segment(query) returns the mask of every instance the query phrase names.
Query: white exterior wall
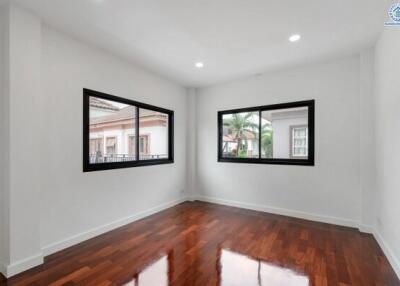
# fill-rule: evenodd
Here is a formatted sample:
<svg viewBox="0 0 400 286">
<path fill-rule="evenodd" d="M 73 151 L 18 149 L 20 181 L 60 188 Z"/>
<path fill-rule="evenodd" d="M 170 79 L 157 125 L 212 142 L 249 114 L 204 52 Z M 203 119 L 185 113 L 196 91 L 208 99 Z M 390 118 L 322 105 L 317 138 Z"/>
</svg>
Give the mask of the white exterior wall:
<svg viewBox="0 0 400 286">
<path fill-rule="evenodd" d="M 276 119 L 272 120 L 273 140 L 273 158 L 290 158 L 290 126 L 299 125 L 307 125 L 307 118 L 290 118 L 288 119 Z"/>
<path fill-rule="evenodd" d="M 256 151 L 254 152 L 258 153 L 258 139 L 254 139 L 256 140 L 245 140 L 248 147 L 247 151 L 249 152 Z M 237 149 L 237 142 L 228 142 L 227 145 L 227 151 L 232 151 L 233 149 Z"/>
<path fill-rule="evenodd" d="M 96 132 L 90 132 L 90 139 L 103 139 L 103 148 L 102 153 L 103 155 L 107 154 L 106 149 L 107 151 L 107 138 L 116 138 L 117 143 L 116 154 L 128 154 L 129 150 L 129 137 L 131 136 L 135 136 L 135 129 L 131 128 L 133 129 L 119 129 L 107 130 Z"/>
<path fill-rule="evenodd" d="M 163 155 L 167 154 L 168 152 L 168 128 L 167 126 L 163 127 L 159 126 L 160 127 L 144 127 L 140 128 L 141 135 L 150 135 L 149 139 L 150 147 L 150 154 Z"/>
<path fill-rule="evenodd" d="M 256 152 L 252 154 L 258 154 L 258 138 L 254 140 L 247 140 L 248 146 L 248 151 L 254 152 Z"/>
<path fill-rule="evenodd" d="M 127 154 L 128 152 L 128 145 L 129 135 L 134 135 L 134 129 L 129 129 L 125 130 L 106 130 L 102 132 L 104 141 L 103 147 L 104 146 L 103 154 L 107 154 L 106 150 L 107 148 L 107 138 L 113 137 L 116 138 L 117 142 L 116 154 Z"/>
<path fill-rule="evenodd" d="M 115 129 L 113 130 L 108 130 L 97 132 L 90 132 L 90 139 L 103 138 L 104 142 L 103 147 L 103 154 L 107 154 L 106 149 L 107 149 L 106 142 L 107 138 L 111 137 L 115 137 L 117 140 L 117 147 L 116 154 L 129 154 L 129 136 L 135 136 L 135 129 Z M 140 129 L 141 135 L 149 135 L 149 154 L 164 155 L 168 154 L 168 130 L 167 126 L 165 127 L 141 127 Z"/>
</svg>

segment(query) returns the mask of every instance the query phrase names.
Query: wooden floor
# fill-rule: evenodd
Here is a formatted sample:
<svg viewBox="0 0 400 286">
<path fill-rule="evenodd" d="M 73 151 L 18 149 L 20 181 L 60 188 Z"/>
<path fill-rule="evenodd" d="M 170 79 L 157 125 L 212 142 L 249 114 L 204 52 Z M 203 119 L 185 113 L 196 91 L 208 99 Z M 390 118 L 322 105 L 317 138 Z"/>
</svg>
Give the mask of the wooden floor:
<svg viewBox="0 0 400 286">
<path fill-rule="evenodd" d="M 236 285 L 241 286 L 264 285 L 272 286 L 339 285 L 372 285 L 400 285 L 399 281 L 373 237 L 353 229 L 229 207 L 199 202 L 187 202 L 47 257 L 44 264 L 1 283 L 0 285 L 82 285 L 91 286 L 119 285 L 146 286 L 181 285 Z"/>
</svg>

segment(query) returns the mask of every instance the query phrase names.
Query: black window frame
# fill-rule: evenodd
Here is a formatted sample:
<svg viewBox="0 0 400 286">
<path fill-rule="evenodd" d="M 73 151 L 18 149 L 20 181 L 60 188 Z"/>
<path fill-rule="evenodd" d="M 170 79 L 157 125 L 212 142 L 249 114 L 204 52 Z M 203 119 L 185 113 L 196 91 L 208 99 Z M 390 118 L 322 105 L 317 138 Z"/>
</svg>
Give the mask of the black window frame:
<svg viewBox="0 0 400 286">
<path fill-rule="evenodd" d="M 167 109 L 144 103 L 116 96 L 93 90 L 85 88 L 83 90 L 83 172 L 87 172 L 105 170 L 136 167 L 174 163 L 174 111 Z M 90 97 L 96 97 L 102 99 L 109 100 L 133 106 L 136 108 L 135 131 L 135 148 L 136 160 L 132 161 L 122 162 L 96 163 L 89 163 L 90 133 L 89 129 L 90 117 Z M 146 109 L 163 113 L 168 115 L 168 158 L 141 160 L 139 152 L 139 141 L 140 137 L 139 122 L 139 109 Z"/>
<path fill-rule="evenodd" d="M 293 165 L 311 166 L 315 166 L 315 100 L 303 100 L 305 101 L 300 101 L 259 106 L 218 111 L 218 162 L 241 163 L 268 164 Z M 261 113 L 265 111 L 283 109 L 294 108 L 299 107 L 308 107 L 308 159 L 274 158 L 262 158 L 261 145 Z M 259 112 L 259 149 L 259 158 L 231 158 L 223 157 L 223 115 L 230 114 L 241 113 L 244 112 Z"/>
</svg>

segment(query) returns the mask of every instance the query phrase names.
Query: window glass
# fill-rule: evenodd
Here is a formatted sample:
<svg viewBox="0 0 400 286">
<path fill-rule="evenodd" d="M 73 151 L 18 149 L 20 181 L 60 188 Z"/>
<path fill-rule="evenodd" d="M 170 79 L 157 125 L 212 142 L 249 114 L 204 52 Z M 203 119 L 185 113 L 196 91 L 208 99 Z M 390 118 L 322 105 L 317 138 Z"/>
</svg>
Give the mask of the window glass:
<svg viewBox="0 0 400 286">
<path fill-rule="evenodd" d="M 302 165 L 314 165 L 314 116 L 315 100 L 302 101 L 228 110 L 218 112 L 218 161 L 225 162 Z"/>
<path fill-rule="evenodd" d="M 259 158 L 259 112 L 246 112 L 242 113 L 224 114 L 222 119 L 223 123 L 223 139 L 222 141 L 223 157 L 230 158 Z"/>
<path fill-rule="evenodd" d="M 140 108 L 139 111 L 139 142 L 140 160 L 163 159 L 168 158 L 168 114 L 163 113 L 151 110 Z"/>
<path fill-rule="evenodd" d="M 261 150 L 262 158 L 293 159 L 307 159 L 308 154 L 307 150 L 308 142 L 308 107 L 296 107 L 298 108 L 279 109 L 264 111 L 262 113 L 262 121 L 261 125 L 262 129 L 261 134 Z"/>
<path fill-rule="evenodd" d="M 122 98 L 88 89 L 83 89 L 83 172 L 112 169 L 174 163 L 173 133 L 174 111 L 124 98 Z"/>
<path fill-rule="evenodd" d="M 132 161 L 136 160 L 134 144 L 135 130 L 136 107 L 118 102 L 90 96 L 89 101 L 89 160 L 90 164 Z"/>
</svg>

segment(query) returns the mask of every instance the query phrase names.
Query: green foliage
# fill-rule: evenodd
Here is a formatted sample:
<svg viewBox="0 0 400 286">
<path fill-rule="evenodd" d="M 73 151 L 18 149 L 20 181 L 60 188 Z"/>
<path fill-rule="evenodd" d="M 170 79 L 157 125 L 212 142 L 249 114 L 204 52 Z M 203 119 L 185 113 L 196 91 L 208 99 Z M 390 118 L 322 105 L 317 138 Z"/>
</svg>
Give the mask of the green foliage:
<svg viewBox="0 0 400 286">
<path fill-rule="evenodd" d="M 239 114 L 233 114 L 231 118 L 224 120 L 223 126 L 228 127 L 230 134 L 234 137 L 237 142 L 238 146 L 238 150 L 236 156 L 241 157 L 247 157 L 247 151 L 248 147 L 247 140 L 245 133 L 246 131 L 252 133 L 258 130 L 258 124 L 251 121 L 251 117 L 255 114 L 251 113 L 246 113 L 245 115 Z"/>
<path fill-rule="evenodd" d="M 262 125 L 262 131 L 261 144 L 262 152 L 266 158 L 272 158 L 273 156 L 273 132 L 269 123 Z"/>
</svg>

